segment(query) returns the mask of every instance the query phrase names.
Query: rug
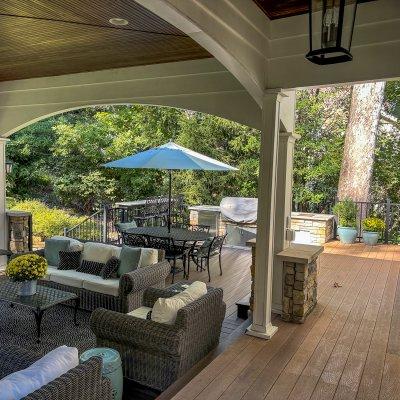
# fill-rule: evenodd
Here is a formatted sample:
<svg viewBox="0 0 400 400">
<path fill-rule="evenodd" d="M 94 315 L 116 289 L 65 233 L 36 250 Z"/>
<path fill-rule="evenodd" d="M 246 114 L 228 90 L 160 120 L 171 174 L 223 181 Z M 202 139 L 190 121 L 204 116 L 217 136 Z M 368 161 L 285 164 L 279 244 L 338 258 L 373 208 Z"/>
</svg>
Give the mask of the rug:
<svg viewBox="0 0 400 400">
<path fill-rule="evenodd" d="M 57 305 L 45 311 L 43 317 L 41 327 L 41 342 L 37 344 L 37 335 L 35 318 L 33 313 L 30 309 L 17 305 L 11 308 L 9 304 L 0 300 L 0 348 L 7 347 L 11 345 L 15 345 L 44 355 L 48 352 L 62 345 L 77 347 L 80 353 L 96 345 L 95 336 L 91 331 L 89 327 L 90 312 L 82 310 L 78 311 L 77 318 L 79 325 L 75 327 L 74 320 L 74 308 L 64 305 Z"/>
</svg>

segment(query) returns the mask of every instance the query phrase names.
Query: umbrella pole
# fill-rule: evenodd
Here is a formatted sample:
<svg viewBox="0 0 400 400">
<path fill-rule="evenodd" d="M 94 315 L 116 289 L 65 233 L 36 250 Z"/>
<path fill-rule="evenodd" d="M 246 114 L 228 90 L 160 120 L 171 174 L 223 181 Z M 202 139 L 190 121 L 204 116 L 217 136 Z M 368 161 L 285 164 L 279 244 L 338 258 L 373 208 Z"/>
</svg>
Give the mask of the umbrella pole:
<svg viewBox="0 0 400 400">
<path fill-rule="evenodd" d="M 168 215 L 168 222 L 167 220 L 168 228 L 168 233 L 170 233 L 171 227 L 171 205 L 172 187 L 172 170 L 169 170 L 169 198 Z"/>
</svg>

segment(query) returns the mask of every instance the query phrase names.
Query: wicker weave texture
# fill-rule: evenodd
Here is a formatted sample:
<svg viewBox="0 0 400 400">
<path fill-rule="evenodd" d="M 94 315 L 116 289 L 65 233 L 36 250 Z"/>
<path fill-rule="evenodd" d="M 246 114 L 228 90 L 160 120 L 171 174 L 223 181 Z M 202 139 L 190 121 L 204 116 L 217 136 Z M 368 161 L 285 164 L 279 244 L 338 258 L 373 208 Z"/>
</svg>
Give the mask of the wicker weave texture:
<svg viewBox="0 0 400 400">
<path fill-rule="evenodd" d="M 79 288 L 73 287 L 50 281 L 40 281 L 41 285 L 47 286 L 69 292 L 76 293 L 80 299 L 80 308 L 90 311 L 100 308 L 122 312 L 128 312 L 136 308 L 140 307 L 143 301 L 144 291 L 149 287 L 165 287 L 165 280 L 169 274 L 171 269 L 170 264 L 166 261 L 162 261 L 150 266 L 137 269 L 129 273 L 123 275 L 120 279 L 119 296 L 114 296 Z M 72 301 L 70 304 L 73 305 Z"/>
<path fill-rule="evenodd" d="M 208 288 L 208 293 L 194 302 L 178 311 L 176 322 L 172 325 L 161 324 L 153 321 L 140 319 L 124 314 L 103 309 L 97 309 L 92 314 L 90 322 L 91 328 L 96 336 L 98 346 L 105 346 L 113 348 L 120 352 L 123 364 L 124 376 L 142 384 L 158 390 L 164 390 L 218 345 L 221 328 L 225 313 L 226 306 L 222 299 L 223 295 L 222 289 Z M 175 293 L 167 289 L 150 289 L 145 290 L 143 304 L 151 307 L 156 299 L 160 297 L 169 297 Z"/>
<path fill-rule="evenodd" d="M 102 359 L 94 357 L 82 364 L 81 364 L 44 386 L 25 397 L 24 400 L 94 400 L 102 399 L 107 400 L 112 400 L 112 393 L 110 381 L 102 377 L 101 371 L 102 367 Z M 39 355 L 14 346 L 0 350 L 0 377 L 2 378 L 13 372 L 26 368 L 41 357 Z"/>
</svg>

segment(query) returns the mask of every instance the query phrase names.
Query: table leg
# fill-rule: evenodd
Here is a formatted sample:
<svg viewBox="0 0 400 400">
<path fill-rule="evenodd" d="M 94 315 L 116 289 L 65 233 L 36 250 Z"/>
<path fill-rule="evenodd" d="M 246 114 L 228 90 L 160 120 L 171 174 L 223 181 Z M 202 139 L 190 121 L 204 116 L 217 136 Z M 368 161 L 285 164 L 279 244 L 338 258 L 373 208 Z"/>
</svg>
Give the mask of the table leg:
<svg viewBox="0 0 400 400">
<path fill-rule="evenodd" d="M 41 330 L 41 326 L 42 318 L 45 310 L 37 309 L 33 311 L 35 317 L 37 329 L 37 343 L 40 343 Z"/>
<path fill-rule="evenodd" d="M 75 300 L 74 315 L 74 322 L 75 326 L 78 326 L 79 324 L 77 321 L 77 312 L 79 308 L 80 303 L 80 299 L 78 296 Z"/>
</svg>

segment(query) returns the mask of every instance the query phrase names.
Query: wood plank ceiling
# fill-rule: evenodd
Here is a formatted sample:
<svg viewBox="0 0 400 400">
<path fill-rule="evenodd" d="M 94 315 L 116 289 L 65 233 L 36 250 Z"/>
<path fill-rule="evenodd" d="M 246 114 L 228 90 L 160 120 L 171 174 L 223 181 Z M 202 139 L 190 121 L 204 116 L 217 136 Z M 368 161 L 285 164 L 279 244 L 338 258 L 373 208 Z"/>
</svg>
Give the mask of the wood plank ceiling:
<svg viewBox="0 0 400 400">
<path fill-rule="evenodd" d="M 178 29 L 131 0 L 0 0 L 0 81 L 47 76 L 131 66 L 204 58 L 212 56 L 194 41 Z M 125 26 L 117 27 L 109 23 L 109 18 L 124 18 L 130 23 Z"/>
</svg>

